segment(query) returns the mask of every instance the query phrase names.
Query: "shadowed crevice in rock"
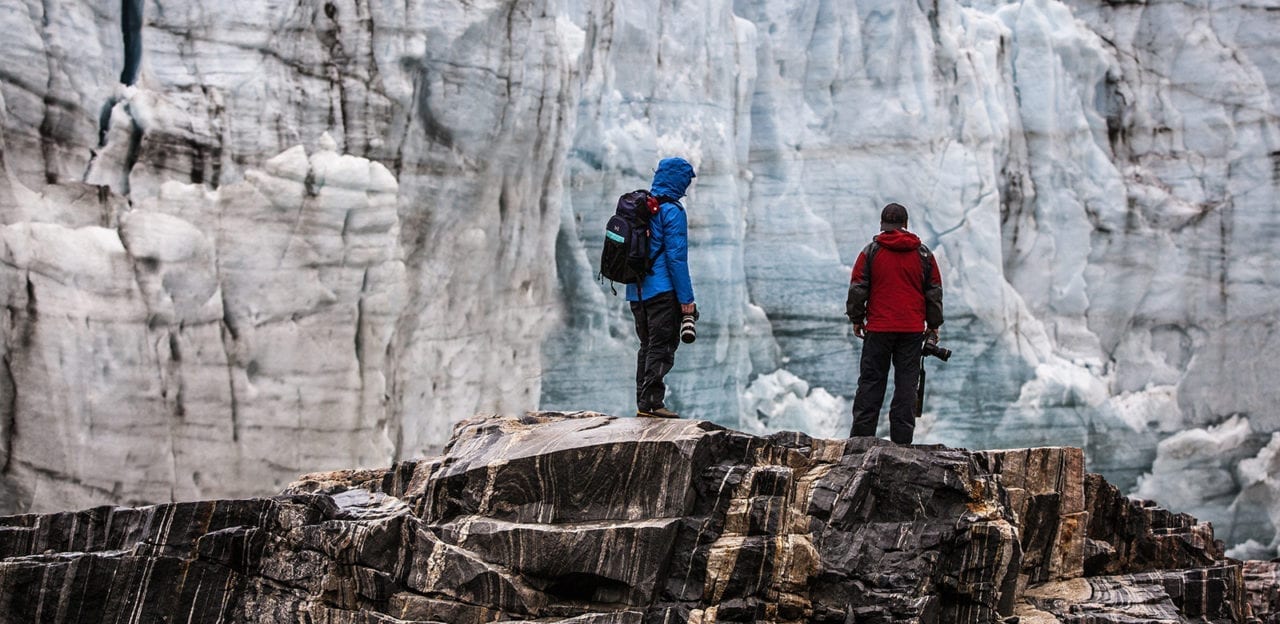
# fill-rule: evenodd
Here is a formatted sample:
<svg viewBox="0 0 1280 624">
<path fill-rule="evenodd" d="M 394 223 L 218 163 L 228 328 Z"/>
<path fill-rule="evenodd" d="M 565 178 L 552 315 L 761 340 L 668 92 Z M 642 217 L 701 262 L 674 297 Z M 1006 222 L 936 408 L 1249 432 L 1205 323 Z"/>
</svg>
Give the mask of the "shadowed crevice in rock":
<svg viewBox="0 0 1280 624">
<path fill-rule="evenodd" d="M 376 469 L 309 474 L 272 499 L 224 500 L 0 518 L 0 621 L 30 621 L 39 613 L 62 613 L 66 622 L 116 621 L 132 614 L 191 622 L 553 622 L 642 624 L 664 622 L 908 622 L 929 623 L 1046 622 L 1242 622 L 1276 604 L 1276 570 L 1226 560 L 1208 525 L 1123 497 L 1097 475 L 1085 475 L 1080 448 L 1045 448 L 978 452 L 934 446 L 901 447 L 882 440 L 821 440 L 791 431 L 761 438 L 698 421 L 619 418 L 600 414 L 544 412 L 517 417 L 477 417 L 459 424 L 443 456 Z"/>
</svg>

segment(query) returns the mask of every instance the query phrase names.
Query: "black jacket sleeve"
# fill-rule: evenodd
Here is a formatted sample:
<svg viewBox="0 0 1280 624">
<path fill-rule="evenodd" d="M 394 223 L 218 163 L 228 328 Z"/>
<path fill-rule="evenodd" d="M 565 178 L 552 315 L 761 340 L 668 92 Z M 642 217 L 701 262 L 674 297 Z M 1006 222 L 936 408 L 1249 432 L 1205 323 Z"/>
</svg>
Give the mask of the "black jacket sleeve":
<svg viewBox="0 0 1280 624">
<path fill-rule="evenodd" d="M 851 322 L 855 324 L 864 324 L 870 288 L 869 275 L 867 270 L 868 256 L 865 248 L 856 261 L 853 269 L 846 302 L 846 314 Z"/>
<path fill-rule="evenodd" d="M 937 328 L 944 323 L 943 304 L 943 292 L 939 268 L 934 256 L 931 252 L 928 256 L 930 274 L 924 294 L 925 300 L 925 314 L 927 327 L 931 329 Z"/>
</svg>

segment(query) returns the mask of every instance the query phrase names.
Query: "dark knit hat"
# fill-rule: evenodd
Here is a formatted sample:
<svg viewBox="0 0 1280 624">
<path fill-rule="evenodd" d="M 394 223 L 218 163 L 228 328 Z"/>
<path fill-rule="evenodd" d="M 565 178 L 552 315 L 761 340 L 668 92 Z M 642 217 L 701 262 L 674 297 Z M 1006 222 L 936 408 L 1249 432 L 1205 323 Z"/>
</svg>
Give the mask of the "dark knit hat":
<svg viewBox="0 0 1280 624">
<path fill-rule="evenodd" d="M 908 214 L 905 207 L 897 203 L 889 203 L 883 209 L 881 215 L 881 229 L 886 231 L 900 228 L 906 226 L 908 219 Z"/>
</svg>

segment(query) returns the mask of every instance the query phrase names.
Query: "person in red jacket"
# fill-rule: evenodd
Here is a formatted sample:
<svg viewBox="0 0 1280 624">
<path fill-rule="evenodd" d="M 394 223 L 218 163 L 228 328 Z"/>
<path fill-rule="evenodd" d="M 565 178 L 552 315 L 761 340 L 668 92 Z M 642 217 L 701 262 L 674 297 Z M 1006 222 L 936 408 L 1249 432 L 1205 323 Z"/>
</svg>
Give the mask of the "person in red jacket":
<svg viewBox="0 0 1280 624">
<path fill-rule="evenodd" d="M 891 363 L 894 370 L 895 389 L 890 408 L 890 438 L 898 444 L 910 444 L 913 438 L 916 385 L 919 374 L 922 346 L 925 339 L 936 341 L 938 329 L 943 322 L 941 277 L 934 256 L 915 234 L 907 231 L 908 215 L 906 207 L 891 202 L 881 212 L 881 232 L 860 253 L 853 268 L 846 306 L 846 313 L 857 337 L 863 339 L 858 386 L 853 405 L 853 422 L 851 436 L 875 436 Z"/>
</svg>

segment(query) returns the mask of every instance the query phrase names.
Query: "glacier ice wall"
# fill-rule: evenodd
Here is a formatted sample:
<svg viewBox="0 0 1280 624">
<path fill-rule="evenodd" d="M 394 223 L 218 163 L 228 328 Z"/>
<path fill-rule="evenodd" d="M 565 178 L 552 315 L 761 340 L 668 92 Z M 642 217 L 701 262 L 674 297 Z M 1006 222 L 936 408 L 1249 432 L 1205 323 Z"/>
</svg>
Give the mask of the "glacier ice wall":
<svg viewBox="0 0 1280 624">
<path fill-rule="evenodd" d="M 272 492 L 301 471 L 385 463 L 393 457 L 424 454 L 444 443 L 453 421 L 480 411 L 516 411 L 538 403 L 541 344 L 553 301 L 553 245 L 559 225 L 562 164 L 576 95 L 576 58 L 555 7 L 534 3 L 219 2 L 145 3 L 141 76 L 132 88 L 115 84 L 123 63 L 119 5 L 23 0 L 0 7 L 5 67 L 0 76 L 0 222 L 3 226 L 3 373 L 0 377 L 0 508 L 6 511 Z"/>
<path fill-rule="evenodd" d="M 1279 7 L 1270 2 L 947 1 L 914 3 L 744 0 L 726 3 L 523 0 L 360 2 L 145 4 L 141 77 L 132 89 L 114 84 L 124 62 L 118 8 L 25 0 L 0 8 L 6 68 L 0 71 L 0 214 L 4 316 L 0 384 L 0 505 L 5 511 L 265 492 L 300 471 L 375 464 L 432 450 L 457 420 L 478 411 L 514 412 L 539 406 L 624 412 L 631 408 L 634 337 L 625 303 L 594 281 L 599 231 L 618 193 L 645 186 L 659 156 L 686 155 L 700 171 L 689 198 L 693 276 L 703 314 L 698 343 L 680 348 L 670 402 L 687 415 L 755 430 L 797 426 L 825 436 L 846 431 L 858 349 L 841 316 L 849 269 L 887 200 L 909 205 L 914 229 L 937 251 L 947 288 L 949 364 L 933 363 L 921 440 L 981 448 L 1061 443 L 1086 447 L 1092 469 L 1145 496 L 1185 496 L 1234 543 L 1275 539 L 1272 433 L 1280 429 L 1276 277 L 1280 151 L 1275 94 L 1280 75 Z"/>
<path fill-rule="evenodd" d="M 701 172 L 689 200 L 694 284 L 705 309 L 698 343 L 680 348 L 670 401 L 683 413 L 748 428 L 797 425 L 795 413 L 808 409 L 808 430 L 826 436 L 848 430 L 847 398 L 853 390 L 858 349 L 842 319 L 842 306 L 851 262 L 875 230 L 879 207 L 896 200 L 912 208 L 913 228 L 937 251 L 947 286 L 946 344 L 957 352 L 949 364 L 932 363 L 928 412 L 918 431 L 922 440 L 982 448 L 1067 443 L 1087 448 L 1091 468 L 1144 495 L 1161 498 L 1159 483 L 1213 484 L 1193 506 L 1234 542 L 1273 540 L 1269 493 L 1240 464 L 1259 453 L 1277 428 L 1277 318 L 1280 157 L 1274 87 L 1278 67 L 1277 12 L 1259 4 L 1154 2 L 787 3 L 737 0 L 730 15 L 683 4 L 667 7 L 665 23 L 646 12 L 581 9 L 572 17 L 588 33 L 577 130 L 566 168 L 568 187 L 556 257 L 567 317 L 544 345 L 544 408 L 630 409 L 632 334 L 625 305 L 590 283 L 599 228 L 618 193 L 641 185 L 660 153 L 690 156 Z M 1228 445 L 1209 433 L 1180 444 L 1160 443 L 1180 431 L 1201 431 L 1239 416 Z M 1200 448 L 1216 469 L 1171 459 L 1188 448 Z"/>
</svg>

